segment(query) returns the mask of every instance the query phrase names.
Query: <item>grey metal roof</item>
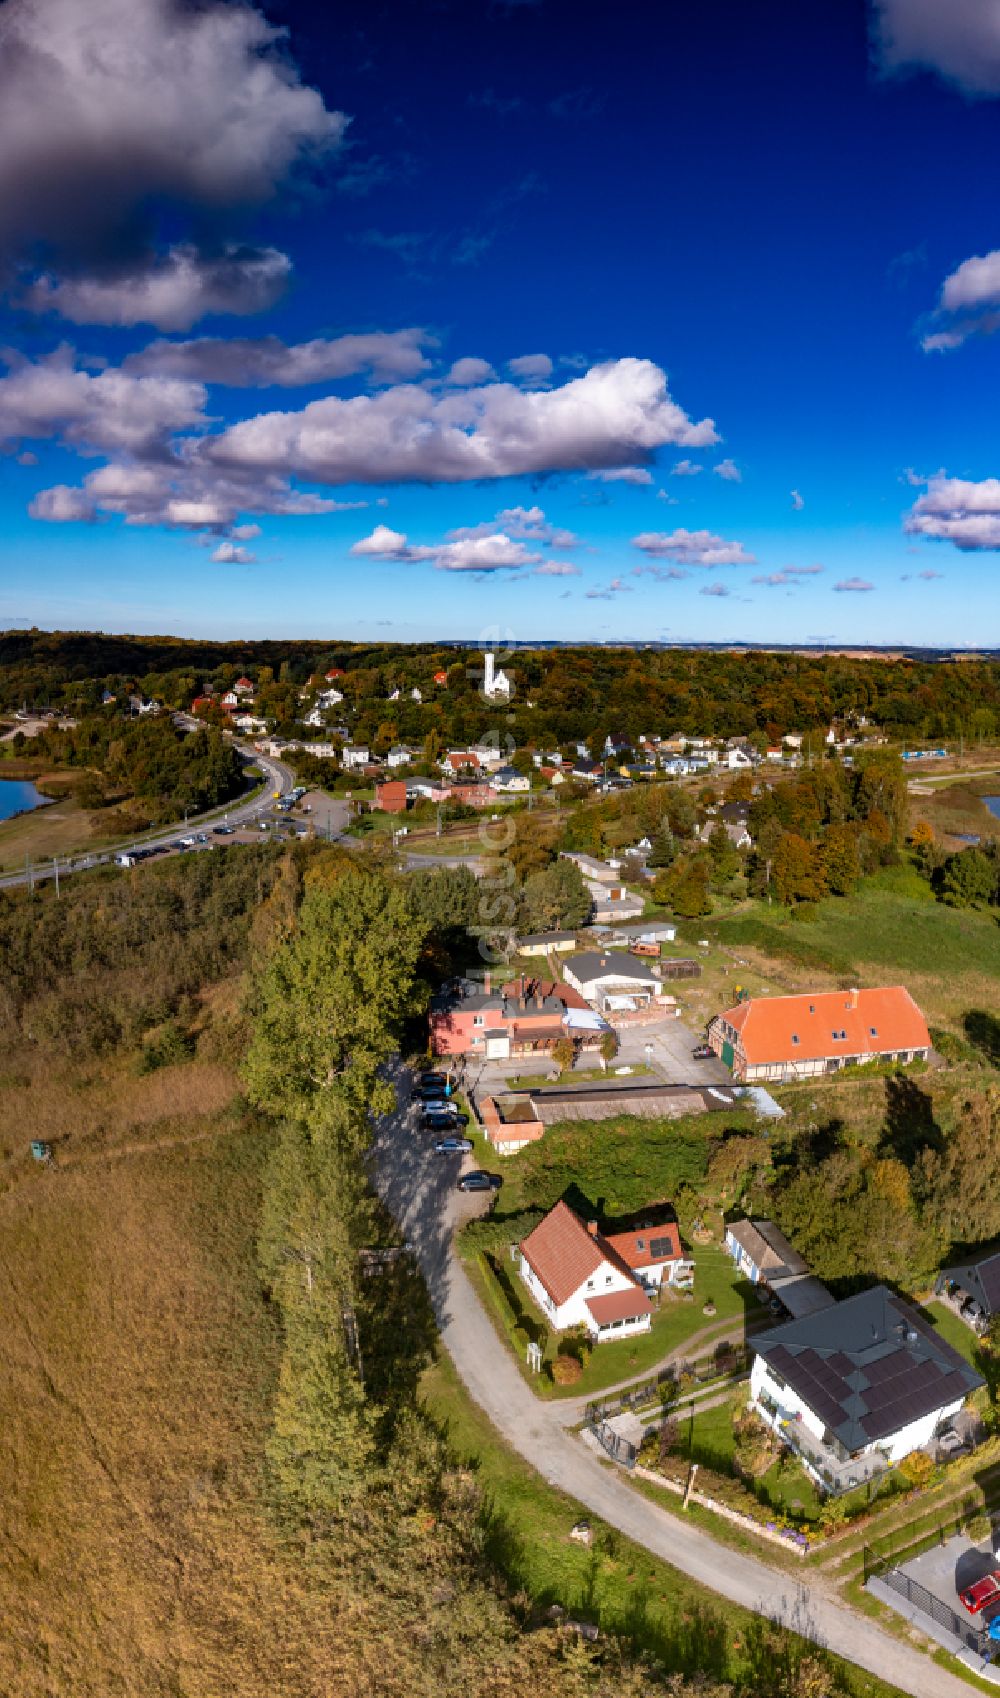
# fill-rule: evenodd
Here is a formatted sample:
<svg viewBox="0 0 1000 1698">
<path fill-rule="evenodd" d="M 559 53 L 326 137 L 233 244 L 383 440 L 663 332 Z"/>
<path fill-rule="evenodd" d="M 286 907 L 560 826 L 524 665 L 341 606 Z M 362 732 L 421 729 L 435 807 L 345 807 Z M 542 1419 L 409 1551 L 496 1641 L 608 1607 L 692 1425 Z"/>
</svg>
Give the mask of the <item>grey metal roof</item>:
<svg viewBox="0 0 1000 1698">
<path fill-rule="evenodd" d="M 535 934 L 523 934 L 518 936 L 516 940 L 518 945 L 563 942 L 575 940 L 575 932 L 563 930 L 554 930 Z"/>
<path fill-rule="evenodd" d="M 1000 1311 L 1000 1253 L 985 1258 L 975 1263 L 960 1265 L 942 1270 L 939 1280 L 950 1280 L 961 1286 L 977 1301 L 988 1317 Z"/>
<path fill-rule="evenodd" d="M 630 957 L 625 963 L 620 955 L 583 951 L 567 958 L 566 967 L 572 971 L 574 977 L 583 982 L 593 982 L 603 977 L 657 983 L 657 976 L 646 962 Z"/>
<path fill-rule="evenodd" d="M 985 1382 L 922 1316 L 883 1286 L 792 1321 L 750 1340 L 751 1346 L 819 1418 L 849 1453 L 857 1452 L 947 1405 L 958 1401 Z"/>
</svg>

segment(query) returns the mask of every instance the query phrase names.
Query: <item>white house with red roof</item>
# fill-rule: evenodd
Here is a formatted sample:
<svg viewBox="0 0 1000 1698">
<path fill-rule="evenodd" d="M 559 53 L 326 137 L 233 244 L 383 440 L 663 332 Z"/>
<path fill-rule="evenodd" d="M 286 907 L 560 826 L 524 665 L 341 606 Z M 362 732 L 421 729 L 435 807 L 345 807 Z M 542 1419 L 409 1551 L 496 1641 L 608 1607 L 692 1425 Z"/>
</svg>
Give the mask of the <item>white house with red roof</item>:
<svg viewBox="0 0 1000 1698">
<path fill-rule="evenodd" d="M 558 1332 L 583 1325 L 595 1340 L 601 1342 L 649 1331 L 654 1306 L 641 1281 L 614 1245 L 600 1234 L 596 1221 L 586 1223 L 560 1200 L 520 1245 L 520 1275 L 537 1304 Z"/>
<path fill-rule="evenodd" d="M 233 692 L 239 697 L 248 697 L 254 695 L 254 684 L 249 678 L 243 676 L 236 680 L 232 687 Z"/>
</svg>

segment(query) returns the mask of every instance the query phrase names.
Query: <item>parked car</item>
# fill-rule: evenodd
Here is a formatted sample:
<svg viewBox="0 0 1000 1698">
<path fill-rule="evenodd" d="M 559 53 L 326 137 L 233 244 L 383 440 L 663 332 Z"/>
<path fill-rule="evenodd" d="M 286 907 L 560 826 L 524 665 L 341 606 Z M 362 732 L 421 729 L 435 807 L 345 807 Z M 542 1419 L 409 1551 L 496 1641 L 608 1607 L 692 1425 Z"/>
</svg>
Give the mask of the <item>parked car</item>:
<svg viewBox="0 0 1000 1698">
<path fill-rule="evenodd" d="M 473 1170 L 461 1176 L 457 1183 L 457 1188 L 463 1192 L 497 1191 L 501 1188 L 503 1181 L 500 1175 L 487 1172 L 483 1170 Z"/>
<path fill-rule="evenodd" d="M 213 828 L 213 835 L 231 835 L 235 834 L 235 827 L 226 824 L 222 824 Z"/>
<path fill-rule="evenodd" d="M 994 1570 L 959 1593 L 960 1601 L 971 1614 L 978 1614 L 989 1605 L 1000 1602 L 1000 1570 Z"/>
<path fill-rule="evenodd" d="M 426 1100 L 447 1100 L 448 1087 L 446 1081 L 437 1079 L 417 1082 L 416 1094 Z"/>
<path fill-rule="evenodd" d="M 472 1151 L 474 1146 L 472 1140 L 459 1136 L 447 1136 L 436 1141 L 433 1147 L 435 1154 L 462 1154 Z"/>
<path fill-rule="evenodd" d="M 706 1044 L 702 1044 L 693 1049 L 692 1054 L 692 1058 L 698 1060 L 707 1060 L 712 1058 L 714 1054 L 713 1048 Z"/>
<path fill-rule="evenodd" d="M 440 1133 L 452 1131 L 457 1132 L 463 1130 L 468 1121 L 468 1116 L 458 1112 L 435 1114 L 425 1112 L 421 1118 L 421 1126 L 424 1131 Z"/>
<path fill-rule="evenodd" d="M 196 841 L 196 837 L 192 835 L 181 838 L 180 847 L 187 849 L 195 847 Z"/>
</svg>

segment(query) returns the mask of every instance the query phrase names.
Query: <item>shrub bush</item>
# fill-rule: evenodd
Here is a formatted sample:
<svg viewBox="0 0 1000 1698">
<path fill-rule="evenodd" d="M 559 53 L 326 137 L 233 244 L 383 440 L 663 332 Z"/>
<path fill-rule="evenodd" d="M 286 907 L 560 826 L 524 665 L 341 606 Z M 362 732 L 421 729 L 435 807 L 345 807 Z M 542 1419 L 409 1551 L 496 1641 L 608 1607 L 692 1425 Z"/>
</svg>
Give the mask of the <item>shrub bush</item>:
<svg viewBox="0 0 1000 1698">
<path fill-rule="evenodd" d="M 561 1386 L 566 1386 L 576 1383 L 582 1375 L 583 1367 L 578 1357 L 572 1355 L 560 1354 L 553 1362 L 551 1368 L 552 1377 L 555 1383 Z"/>
</svg>

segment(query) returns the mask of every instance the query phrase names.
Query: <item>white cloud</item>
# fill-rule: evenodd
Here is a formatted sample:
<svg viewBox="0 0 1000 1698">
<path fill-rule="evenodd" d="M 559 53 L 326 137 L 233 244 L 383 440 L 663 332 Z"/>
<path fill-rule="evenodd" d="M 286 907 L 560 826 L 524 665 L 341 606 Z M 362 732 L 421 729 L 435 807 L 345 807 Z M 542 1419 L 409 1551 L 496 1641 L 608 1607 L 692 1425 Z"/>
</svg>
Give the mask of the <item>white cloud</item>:
<svg viewBox="0 0 1000 1698">
<path fill-rule="evenodd" d="M 134 263 L 124 270 L 103 275 L 70 275 L 61 279 L 42 274 L 25 292 L 18 304 L 36 312 L 52 311 L 76 323 L 128 326 L 144 323 L 166 330 L 184 330 L 208 314 L 250 315 L 272 307 L 286 287 L 292 268 L 289 257 L 275 248 L 258 249 L 230 246 L 215 256 L 201 254 L 194 246 L 186 244 L 173 247 L 162 257 Z"/>
<path fill-rule="evenodd" d="M 647 555 L 671 559 L 683 565 L 707 567 L 746 565 L 755 564 L 755 557 L 746 550 L 741 542 L 730 542 L 707 530 L 692 531 L 682 527 L 670 532 L 643 532 L 632 539 L 633 545 Z"/>
<path fill-rule="evenodd" d="M 197 338 L 184 341 L 158 340 L 125 360 L 125 371 L 186 377 L 233 387 L 302 386 L 369 372 L 377 384 L 417 377 L 430 366 L 423 350 L 434 345 L 434 338 L 418 327 L 399 331 L 350 334 L 331 339 L 321 338 L 289 345 L 274 335 L 256 338 Z"/>
<path fill-rule="evenodd" d="M 719 597 L 729 597 L 732 593 L 730 588 L 721 582 L 714 582 L 701 588 L 699 593 L 706 596 Z"/>
<path fill-rule="evenodd" d="M 377 524 L 370 535 L 353 544 L 350 553 L 355 556 L 410 563 L 429 563 L 439 570 L 486 572 L 541 564 L 542 557 L 505 533 L 463 535 L 454 540 L 432 545 L 411 545 L 405 534 Z"/>
<path fill-rule="evenodd" d="M 554 363 L 547 354 L 531 354 L 513 358 L 507 362 L 507 368 L 515 378 L 528 385 L 545 384 L 551 377 Z"/>
<path fill-rule="evenodd" d="M 657 499 L 665 504 L 672 505 L 678 505 L 679 503 L 677 498 L 662 488 L 657 491 Z"/>
<path fill-rule="evenodd" d="M 213 551 L 211 558 L 213 562 L 223 564 L 254 564 L 257 557 L 249 550 L 228 541 L 224 541 Z"/>
<path fill-rule="evenodd" d="M 613 599 L 621 593 L 632 593 L 635 587 L 625 583 L 620 577 L 616 577 L 604 588 L 592 588 L 586 591 L 586 598 L 591 599 Z"/>
<path fill-rule="evenodd" d="M 859 577 L 855 576 L 850 578 L 838 581 L 833 587 L 836 592 L 860 593 L 872 591 L 875 587 L 872 583 Z"/>
<path fill-rule="evenodd" d="M 261 527 L 255 523 L 248 523 L 233 526 L 229 534 L 234 538 L 243 541 L 251 540 L 261 534 Z"/>
<path fill-rule="evenodd" d="M 492 519 L 473 526 L 458 527 L 447 532 L 448 539 L 459 541 L 475 539 L 493 534 L 499 529 L 513 537 L 540 542 L 550 547 L 567 548 L 578 546 L 580 539 L 570 530 L 551 525 L 540 506 L 535 505 L 530 508 L 519 506 L 501 510 Z"/>
<path fill-rule="evenodd" d="M 742 482 L 742 471 L 731 458 L 725 458 L 712 468 L 713 473 L 725 481 L 734 482 Z"/>
<path fill-rule="evenodd" d="M 463 387 L 475 385 L 490 381 L 495 375 L 492 367 L 486 360 L 474 357 L 465 357 L 457 360 L 453 363 L 444 380 L 448 386 Z"/>
<path fill-rule="evenodd" d="M 884 70 L 931 69 L 969 94 L 985 96 L 1000 92 L 1000 4 L 995 0 L 920 0 L 875 0 L 874 29 L 876 44 Z"/>
<path fill-rule="evenodd" d="M 320 94 L 304 85 L 281 43 L 285 32 L 272 27 L 256 7 L 207 1 L 199 6 L 181 6 L 167 0 L 19 0 L 5 0 L 0 65 L 0 251 L 21 252 L 39 242 L 78 261 L 142 251 L 149 245 L 145 214 L 152 202 L 217 213 L 266 201 L 299 162 L 317 157 L 342 141 L 348 120 L 326 108 Z"/>
<path fill-rule="evenodd" d="M 700 474 L 705 469 L 702 465 L 694 462 L 687 458 L 683 458 L 672 467 L 670 475 L 677 477 L 692 477 Z"/>
<path fill-rule="evenodd" d="M 963 552 L 1000 550 L 1000 479 L 990 478 L 976 482 L 948 477 L 942 473 L 930 479 L 925 493 L 918 498 L 903 523 L 906 534 L 950 542 Z"/>
<path fill-rule="evenodd" d="M 534 575 L 547 576 L 561 576 L 580 575 L 580 568 L 568 562 L 556 561 L 544 561 L 534 568 Z"/>
<path fill-rule="evenodd" d="M 650 485 L 653 481 L 653 474 L 648 468 L 640 467 L 622 467 L 605 470 L 593 471 L 587 475 L 591 478 L 606 482 L 620 482 L 637 486 L 643 486 Z"/>
<path fill-rule="evenodd" d="M 0 438 L 11 440 L 56 438 L 83 450 L 149 452 L 160 447 L 172 432 L 204 423 L 205 392 L 201 384 L 160 377 L 135 377 L 113 367 L 95 374 L 76 368 L 72 349 L 64 346 L 37 362 L 13 358 L 7 374 L 0 379 Z"/>
<path fill-rule="evenodd" d="M 802 511 L 805 505 L 804 499 L 797 489 L 793 489 L 790 493 L 791 505 L 794 512 Z"/>
<path fill-rule="evenodd" d="M 607 469 L 634 462 L 637 456 L 669 443 L 708 445 L 717 439 L 712 420 L 693 422 L 669 396 L 664 373 L 651 362 L 632 358 L 594 367 L 583 376 L 548 390 L 525 392 L 503 382 L 436 396 L 417 386 L 397 386 L 374 396 L 326 397 L 295 412 L 270 412 L 238 423 L 207 444 L 205 454 L 219 465 L 300 475 L 326 483 L 458 482 L 566 470 Z"/>
<path fill-rule="evenodd" d="M 113 461 L 88 474 L 80 488 L 58 485 L 38 493 L 28 509 L 33 517 L 54 522 L 89 520 L 108 515 L 118 515 L 131 525 L 227 532 L 233 536 L 258 534 L 258 525 L 236 523 L 238 516 L 246 511 L 286 516 L 307 516 L 367 506 L 365 502 L 339 502 L 292 488 L 287 482 L 277 477 L 241 478 L 221 476 L 210 469 L 207 476 L 197 464 L 163 455 L 148 463 Z"/>
<path fill-rule="evenodd" d="M 994 334 L 1000 325 L 1000 250 L 993 250 L 983 255 L 971 257 L 960 264 L 945 280 L 942 286 L 939 305 L 931 321 L 943 327 L 929 330 L 920 338 L 923 351 L 952 351 L 972 336 Z"/>
<path fill-rule="evenodd" d="M 792 584 L 805 577 L 818 575 L 824 572 L 825 568 L 819 564 L 804 566 L 789 565 L 776 572 L 752 577 L 752 583 L 772 587 L 776 587 Z"/>
</svg>

